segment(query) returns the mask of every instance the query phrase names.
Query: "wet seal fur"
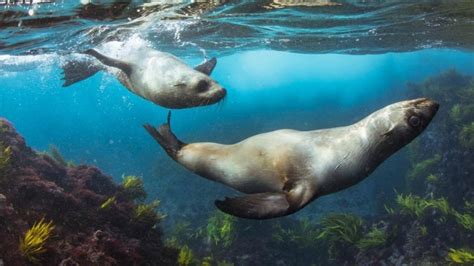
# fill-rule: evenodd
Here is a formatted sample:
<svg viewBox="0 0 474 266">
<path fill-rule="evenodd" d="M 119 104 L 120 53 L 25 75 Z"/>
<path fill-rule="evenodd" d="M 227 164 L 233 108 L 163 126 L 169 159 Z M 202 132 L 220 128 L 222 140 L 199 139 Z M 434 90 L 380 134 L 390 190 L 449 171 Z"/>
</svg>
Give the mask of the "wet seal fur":
<svg viewBox="0 0 474 266">
<path fill-rule="evenodd" d="M 209 77 L 217 63 L 215 58 L 207 60 L 193 69 L 177 58 L 170 54 L 144 47 L 140 49 L 133 49 L 122 58 L 116 59 L 105 55 L 93 49 L 88 50 L 83 53 L 90 56 L 95 60 L 71 60 L 63 64 L 64 80 L 63 88 L 92 76 L 101 70 L 105 70 L 115 75 L 124 86 L 132 92 L 163 107 L 175 109 L 194 107 L 213 104 L 224 98 L 227 92 L 215 81 Z"/>
<path fill-rule="evenodd" d="M 220 210 L 239 217 L 255 219 L 265 219 L 283 216 L 296 212 L 318 197 L 339 191 L 359 183 L 369 175 L 386 159 L 414 139 L 427 127 L 439 108 L 437 103 L 425 98 L 420 98 L 391 104 L 371 114 L 357 123 L 348 126 L 310 131 L 301 131 L 286 129 L 255 135 L 233 145 L 226 145 L 214 143 L 198 143 L 186 144 L 178 140 L 171 130 L 169 115 L 168 122 L 157 129 L 150 125 L 143 126 L 165 150 L 170 157 L 191 171 L 208 179 L 224 184 L 249 195 L 217 201 L 215 203 Z"/>
</svg>

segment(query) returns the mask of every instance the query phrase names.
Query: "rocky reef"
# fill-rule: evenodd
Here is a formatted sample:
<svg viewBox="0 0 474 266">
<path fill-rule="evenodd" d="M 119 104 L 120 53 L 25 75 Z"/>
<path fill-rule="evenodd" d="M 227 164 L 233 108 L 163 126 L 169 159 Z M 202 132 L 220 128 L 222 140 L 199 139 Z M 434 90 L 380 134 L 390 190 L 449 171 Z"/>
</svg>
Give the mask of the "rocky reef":
<svg viewBox="0 0 474 266">
<path fill-rule="evenodd" d="M 26 265 L 31 264 L 54 265 L 174 265 L 177 259 L 178 250 L 164 246 L 160 229 L 158 224 L 162 216 L 154 210 L 159 202 L 148 204 L 138 202 L 144 195 L 140 181 L 132 177 L 126 177 L 122 185 L 115 184 L 110 177 L 104 174 L 97 168 L 84 165 L 76 166 L 61 159 L 57 151 L 53 152 L 53 157 L 47 154 L 37 152 L 27 146 L 24 139 L 19 135 L 8 121 L 0 118 L 0 265 Z"/>
</svg>

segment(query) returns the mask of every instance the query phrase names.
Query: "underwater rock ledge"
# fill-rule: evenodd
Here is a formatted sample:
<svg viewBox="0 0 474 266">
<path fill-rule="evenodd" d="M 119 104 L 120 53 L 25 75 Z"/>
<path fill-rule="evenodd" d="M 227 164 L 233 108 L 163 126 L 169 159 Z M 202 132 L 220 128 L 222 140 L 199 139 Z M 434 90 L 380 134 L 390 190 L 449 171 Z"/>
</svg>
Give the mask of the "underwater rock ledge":
<svg viewBox="0 0 474 266">
<path fill-rule="evenodd" d="M 111 177 L 105 175 L 97 168 L 90 166 L 63 165 L 46 154 L 39 153 L 27 146 L 25 141 L 7 120 L 0 118 L 0 265 L 27 265 L 32 263 L 47 265 L 174 265 L 177 258 L 177 250 L 163 246 L 160 226 L 141 223 L 134 218 L 135 203 L 131 199 L 121 196 L 120 191 L 124 189 L 113 182 Z M 105 208 L 101 205 L 113 196 L 115 200 Z M 37 244 L 32 240 L 38 240 Z"/>
</svg>

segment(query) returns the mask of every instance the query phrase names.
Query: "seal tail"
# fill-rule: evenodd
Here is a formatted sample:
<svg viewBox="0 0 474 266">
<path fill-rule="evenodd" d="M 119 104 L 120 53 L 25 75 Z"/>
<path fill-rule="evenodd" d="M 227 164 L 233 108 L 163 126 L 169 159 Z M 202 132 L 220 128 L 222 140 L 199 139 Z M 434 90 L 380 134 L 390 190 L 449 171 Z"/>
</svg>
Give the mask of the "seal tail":
<svg viewBox="0 0 474 266">
<path fill-rule="evenodd" d="M 69 61 L 62 65 L 63 72 L 63 76 L 62 80 L 64 80 L 63 87 L 67 87 L 75 83 L 83 80 L 88 78 L 92 76 L 102 69 L 101 67 L 93 63 L 88 60 L 82 61 Z"/>
<path fill-rule="evenodd" d="M 167 153 L 170 157 L 176 160 L 177 154 L 179 151 L 185 144 L 176 137 L 171 130 L 170 122 L 171 116 L 171 111 L 169 111 L 167 119 L 167 123 L 161 125 L 158 129 L 149 124 L 145 124 L 144 127 L 147 131 L 160 145 Z"/>
</svg>

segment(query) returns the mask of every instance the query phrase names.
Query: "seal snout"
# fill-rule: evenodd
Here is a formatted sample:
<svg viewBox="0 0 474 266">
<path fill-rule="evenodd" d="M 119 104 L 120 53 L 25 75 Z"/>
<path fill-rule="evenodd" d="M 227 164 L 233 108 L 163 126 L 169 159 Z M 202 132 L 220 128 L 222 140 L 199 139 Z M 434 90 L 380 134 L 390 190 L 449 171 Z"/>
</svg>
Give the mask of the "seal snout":
<svg viewBox="0 0 474 266">
<path fill-rule="evenodd" d="M 427 98 L 420 98 L 419 99 L 415 99 L 412 103 L 414 107 L 416 113 L 421 117 L 422 117 L 429 123 L 431 120 L 436 114 L 439 108 L 439 103 Z"/>
<path fill-rule="evenodd" d="M 420 108 L 425 107 L 430 107 L 438 109 L 439 108 L 439 104 L 436 102 L 430 99 L 426 98 L 421 98 L 413 100 L 413 102 L 415 105 L 415 106 Z"/>
<path fill-rule="evenodd" d="M 225 88 L 221 88 L 223 89 L 220 91 L 220 98 L 224 98 L 227 94 L 227 90 Z"/>
<path fill-rule="evenodd" d="M 415 101 L 415 107 L 419 109 L 428 109 L 435 113 L 436 113 L 439 108 L 439 103 L 427 98 L 421 98 L 413 101 Z"/>
<path fill-rule="evenodd" d="M 227 90 L 224 88 L 222 88 L 218 90 L 215 94 L 216 103 L 217 102 L 223 100 L 227 94 Z"/>
</svg>

